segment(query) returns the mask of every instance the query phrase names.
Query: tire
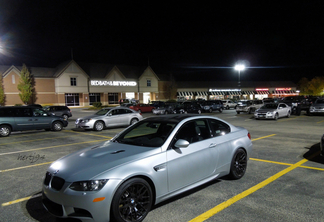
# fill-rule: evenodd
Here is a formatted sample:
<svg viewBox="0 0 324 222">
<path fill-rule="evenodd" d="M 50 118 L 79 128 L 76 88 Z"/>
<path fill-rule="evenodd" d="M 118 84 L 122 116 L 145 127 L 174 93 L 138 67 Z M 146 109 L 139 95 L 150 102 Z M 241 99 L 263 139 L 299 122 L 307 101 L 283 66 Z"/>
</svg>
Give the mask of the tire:
<svg viewBox="0 0 324 222">
<path fill-rule="evenodd" d="M 2 125 L 1 127 L 0 125 L 0 136 L 2 137 L 6 137 L 10 135 L 12 130 L 10 126 L 6 125 Z"/>
<path fill-rule="evenodd" d="M 286 117 L 289 118 L 290 116 L 290 112 L 289 110 Z"/>
<path fill-rule="evenodd" d="M 211 107 L 209 110 L 209 113 L 212 113 L 213 111 Z"/>
<path fill-rule="evenodd" d="M 64 114 L 64 115 L 61 116 L 66 120 L 68 120 L 68 115 Z"/>
<path fill-rule="evenodd" d="M 168 113 L 168 111 L 165 111 L 165 115 L 169 114 Z"/>
<path fill-rule="evenodd" d="M 104 123 L 101 121 L 97 121 L 96 123 L 95 121 L 94 128 L 92 128 L 96 131 L 102 131 L 104 128 Z"/>
<path fill-rule="evenodd" d="M 274 119 L 274 120 L 278 120 L 279 116 L 278 113 L 276 113 Z"/>
<path fill-rule="evenodd" d="M 132 120 L 131 118 L 130 125 L 132 125 L 138 122 L 138 119 L 137 118 L 133 118 Z"/>
<path fill-rule="evenodd" d="M 57 121 L 53 122 L 52 126 L 52 130 L 55 131 L 61 131 L 63 128 L 63 124 L 61 122 Z"/>
<path fill-rule="evenodd" d="M 245 173 L 247 166 L 247 156 L 244 150 L 240 148 L 234 153 L 231 164 L 230 173 L 229 175 L 231 179 L 239 179 L 243 177 Z"/>
<path fill-rule="evenodd" d="M 222 113 L 223 109 L 221 108 L 220 107 L 219 112 Z"/>
<path fill-rule="evenodd" d="M 237 114 L 240 114 L 240 111 L 237 111 Z"/>
<path fill-rule="evenodd" d="M 230 108 L 227 104 L 226 109 L 230 109 Z"/>
<path fill-rule="evenodd" d="M 250 108 L 248 112 L 248 114 L 252 114 L 252 108 Z"/>
<path fill-rule="evenodd" d="M 143 221 L 149 212 L 152 206 L 153 200 L 153 195 L 152 190 L 148 182 L 141 178 L 132 178 L 121 185 L 116 192 L 112 200 L 111 207 L 111 215 L 115 222 L 138 222 Z"/>
</svg>

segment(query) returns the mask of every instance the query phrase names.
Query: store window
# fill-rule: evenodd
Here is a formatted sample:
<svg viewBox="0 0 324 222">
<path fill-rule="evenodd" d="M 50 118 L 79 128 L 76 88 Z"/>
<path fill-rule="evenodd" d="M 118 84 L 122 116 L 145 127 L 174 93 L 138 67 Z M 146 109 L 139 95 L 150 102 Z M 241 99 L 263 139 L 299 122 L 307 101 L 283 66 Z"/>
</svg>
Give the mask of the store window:
<svg viewBox="0 0 324 222">
<path fill-rule="evenodd" d="M 88 104 L 93 105 L 93 103 L 97 102 L 101 102 L 100 97 L 100 93 L 90 93 L 89 96 L 90 103 Z"/>
<path fill-rule="evenodd" d="M 151 87 L 151 80 L 149 79 L 147 79 L 147 86 L 150 87 Z"/>
<path fill-rule="evenodd" d="M 76 78 L 75 77 L 71 77 L 70 80 L 71 86 L 76 86 L 77 85 L 76 80 Z"/>
<path fill-rule="evenodd" d="M 80 105 L 79 100 L 79 94 L 77 93 L 66 93 L 65 96 L 65 102 L 66 106 L 78 106 Z"/>
<path fill-rule="evenodd" d="M 12 84 L 15 84 L 15 75 L 12 75 Z"/>
<path fill-rule="evenodd" d="M 118 104 L 118 93 L 108 93 L 108 103 L 111 104 Z"/>
</svg>

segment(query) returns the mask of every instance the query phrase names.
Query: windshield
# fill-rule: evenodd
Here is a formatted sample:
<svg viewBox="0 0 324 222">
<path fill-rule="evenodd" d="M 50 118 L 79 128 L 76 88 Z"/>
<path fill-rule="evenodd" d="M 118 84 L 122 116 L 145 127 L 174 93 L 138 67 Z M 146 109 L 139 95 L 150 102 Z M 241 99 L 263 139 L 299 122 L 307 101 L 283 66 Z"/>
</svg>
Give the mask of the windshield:
<svg viewBox="0 0 324 222">
<path fill-rule="evenodd" d="M 262 106 L 262 109 L 277 109 L 277 104 L 266 104 Z"/>
<path fill-rule="evenodd" d="M 158 147 L 162 146 L 176 125 L 176 123 L 153 121 L 142 121 L 132 126 L 127 130 L 123 133 L 114 139 L 114 142 L 116 142 L 124 144 L 128 144 L 137 146 L 152 147 Z"/>
<path fill-rule="evenodd" d="M 317 104 L 324 103 L 324 99 L 317 99 L 315 103 Z"/>
<path fill-rule="evenodd" d="M 95 115 L 105 115 L 108 111 L 109 113 L 110 109 L 103 109 L 99 110 L 96 114 L 95 112 Z"/>
</svg>

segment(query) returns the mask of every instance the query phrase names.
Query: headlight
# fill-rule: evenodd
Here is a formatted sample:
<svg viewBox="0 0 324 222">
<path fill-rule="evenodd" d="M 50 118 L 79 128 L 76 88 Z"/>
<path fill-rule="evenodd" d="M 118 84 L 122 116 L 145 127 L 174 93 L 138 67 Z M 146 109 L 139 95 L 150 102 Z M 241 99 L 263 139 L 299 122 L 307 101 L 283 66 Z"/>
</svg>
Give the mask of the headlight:
<svg viewBox="0 0 324 222">
<path fill-rule="evenodd" d="M 84 119 L 83 121 L 86 123 L 90 121 L 92 119 Z"/>
<path fill-rule="evenodd" d="M 107 183 L 108 179 L 101 179 L 103 180 L 99 180 L 81 181 L 75 182 L 71 184 L 69 188 L 76 191 L 97 191 L 102 189 L 106 183 Z"/>
<path fill-rule="evenodd" d="M 314 106 L 310 106 L 310 110 L 314 110 L 316 108 Z"/>
</svg>

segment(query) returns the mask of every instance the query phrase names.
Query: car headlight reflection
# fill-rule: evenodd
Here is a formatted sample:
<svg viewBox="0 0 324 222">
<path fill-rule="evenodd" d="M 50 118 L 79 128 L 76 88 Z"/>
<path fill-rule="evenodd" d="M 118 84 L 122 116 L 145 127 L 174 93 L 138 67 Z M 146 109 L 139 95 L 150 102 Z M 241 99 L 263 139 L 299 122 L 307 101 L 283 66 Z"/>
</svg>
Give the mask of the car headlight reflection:
<svg viewBox="0 0 324 222">
<path fill-rule="evenodd" d="M 71 184 L 69 188 L 76 191 L 97 191 L 102 189 L 106 183 L 107 183 L 108 179 L 101 179 L 103 180 L 99 180 L 81 181 L 75 182 Z"/>
</svg>

